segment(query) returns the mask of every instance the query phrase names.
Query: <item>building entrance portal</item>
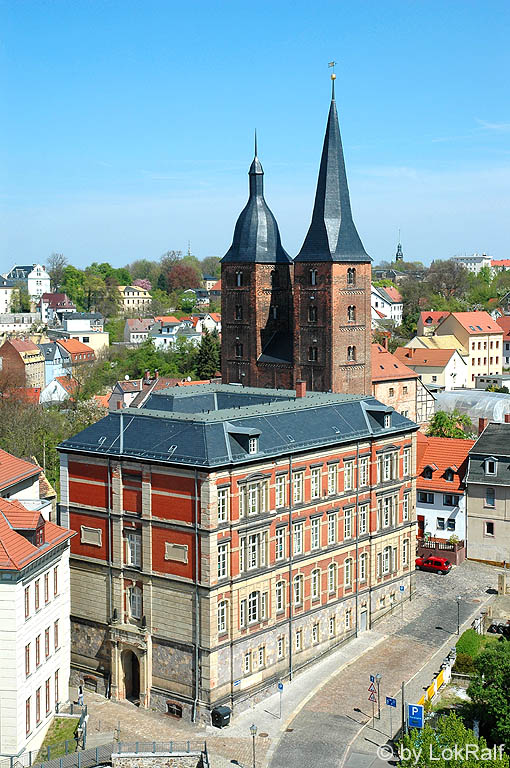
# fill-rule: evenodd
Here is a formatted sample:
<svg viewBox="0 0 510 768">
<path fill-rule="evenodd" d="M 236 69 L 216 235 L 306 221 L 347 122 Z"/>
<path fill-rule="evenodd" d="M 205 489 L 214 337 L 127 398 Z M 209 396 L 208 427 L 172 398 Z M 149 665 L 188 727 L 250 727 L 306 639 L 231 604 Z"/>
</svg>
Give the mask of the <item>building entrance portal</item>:
<svg viewBox="0 0 510 768">
<path fill-rule="evenodd" d="M 140 695 L 140 664 L 137 656 L 133 651 L 126 650 L 123 655 L 123 666 L 124 680 L 125 698 L 134 701 L 139 701 Z"/>
</svg>

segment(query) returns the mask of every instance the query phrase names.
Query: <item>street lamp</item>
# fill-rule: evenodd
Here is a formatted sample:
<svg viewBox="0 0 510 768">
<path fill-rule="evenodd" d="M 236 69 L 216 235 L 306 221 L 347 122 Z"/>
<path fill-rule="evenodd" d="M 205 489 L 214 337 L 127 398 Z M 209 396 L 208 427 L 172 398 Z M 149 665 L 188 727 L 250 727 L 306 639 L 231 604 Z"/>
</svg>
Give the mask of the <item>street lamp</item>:
<svg viewBox="0 0 510 768">
<path fill-rule="evenodd" d="M 250 732 L 252 736 L 253 759 L 253 768 L 256 768 L 256 750 L 255 739 L 257 732 L 257 727 L 254 723 L 250 727 Z"/>
<path fill-rule="evenodd" d="M 381 716 L 380 695 L 380 682 L 383 676 L 379 673 L 377 673 L 376 676 L 377 691 L 378 711 L 378 718 L 379 720 Z"/>
<path fill-rule="evenodd" d="M 457 596 L 456 598 L 457 604 L 457 635 L 460 635 L 460 608 L 461 596 Z"/>
</svg>

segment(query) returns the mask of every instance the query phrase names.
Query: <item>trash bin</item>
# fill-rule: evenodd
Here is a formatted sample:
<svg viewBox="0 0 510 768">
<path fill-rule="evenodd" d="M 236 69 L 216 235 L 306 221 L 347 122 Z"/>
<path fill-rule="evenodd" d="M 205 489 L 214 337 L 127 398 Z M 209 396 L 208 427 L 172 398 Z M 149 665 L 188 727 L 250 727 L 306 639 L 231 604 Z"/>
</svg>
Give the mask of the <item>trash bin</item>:
<svg viewBox="0 0 510 768">
<path fill-rule="evenodd" d="M 228 726 L 230 722 L 231 710 L 228 706 L 218 706 L 212 709 L 211 716 L 212 725 L 218 728 L 222 728 Z"/>
</svg>

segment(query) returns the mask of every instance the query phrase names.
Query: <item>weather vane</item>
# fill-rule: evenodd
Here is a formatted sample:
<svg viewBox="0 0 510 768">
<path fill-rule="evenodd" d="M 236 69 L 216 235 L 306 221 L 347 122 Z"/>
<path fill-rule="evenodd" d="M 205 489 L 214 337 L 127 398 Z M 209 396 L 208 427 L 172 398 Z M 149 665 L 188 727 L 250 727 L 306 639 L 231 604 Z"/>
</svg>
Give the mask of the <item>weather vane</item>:
<svg viewBox="0 0 510 768">
<path fill-rule="evenodd" d="M 328 63 L 328 67 L 333 69 L 333 71 L 331 75 L 332 85 L 332 100 L 336 99 L 335 98 L 335 93 L 334 84 L 336 77 L 336 75 L 334 69 L 336 65 L 336 61 L 332 61 Z"/>
</svg>

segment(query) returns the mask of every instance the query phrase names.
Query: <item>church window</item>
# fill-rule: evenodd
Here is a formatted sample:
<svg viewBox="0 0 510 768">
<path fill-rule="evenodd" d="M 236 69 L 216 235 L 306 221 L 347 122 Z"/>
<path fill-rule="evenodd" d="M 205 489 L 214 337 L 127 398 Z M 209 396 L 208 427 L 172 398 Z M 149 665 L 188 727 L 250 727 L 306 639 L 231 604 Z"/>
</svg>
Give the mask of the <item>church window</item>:
<svg viewBox="0 0 510 768">
<path fill-rule="evenodd" d="M 277 319 L 278 313 L 278 307 L 275 305 L 274 304 L 271 308 L 271 315 L 272 319 Z"/>
<path fill-rule="evenodd" d="M 242 358 L 243 356 L 243 345 L 240 343 L 236 343 L 235 348 L 235 357 L 238 358 Z"/>
<path fill-rule="evenodd" d="M 309 361 L 314 361 L 315 363 L 318 359 L 318 347 L 312 346 L 310 347 L 309 348 L 309 352 L 308 357 Z"/>
<path fill-rule="evenodd" d="M 309 322 L 316 322 L 317 320 L 317 306 L 311 305 L 310 304 L 308 311 L 308 318 Z"/>
<path fill-rule="evenodd" d="M 355 321 L 356 319 L 356 306 L 352 305 L 348 307 L 348 313 L 347 311 L 349 321 Z"/>
<path fill-rule="evenodd" d="M 347 349 L 347 360 L 350 361 L 355 361 L 356 359 L 356 350 L 355 346 L 348 346 Z"/>
<path fill-rule="evenodd" d="M 356 281 L 356 269 L 354 268 L 348 268 L 347 271 L 347 284 L 350 285 L 355 285 Z"/>
<path fill-rule="evenodd" d="M 235 319 L 238 320 L 242 320 L 243 315 L 242 306 L 240 305 L 236 305 L 235 310 Z"/>
<path fill-rule="evenodd" d="M 279 287 L 279 273 L 275 270 L 274 269 L 271 273 L 271 284 L 273 288 L 275 288 Z"/>
<path fill-rule="evenodd" d="M 310 285 L 314 286 L 317 285 L 318 276 L 318 272 L 316 269 L 312 269 L 311 271 L 310 269 L 309 275 Z"/>
<path fill-rule="evenodd" d="M 236 280 L 236 286 L 238 287 L 242 287 L 243 283 L 243 273 L 239 271 L 238 270 L 235 274 Z"/>
</svg>

